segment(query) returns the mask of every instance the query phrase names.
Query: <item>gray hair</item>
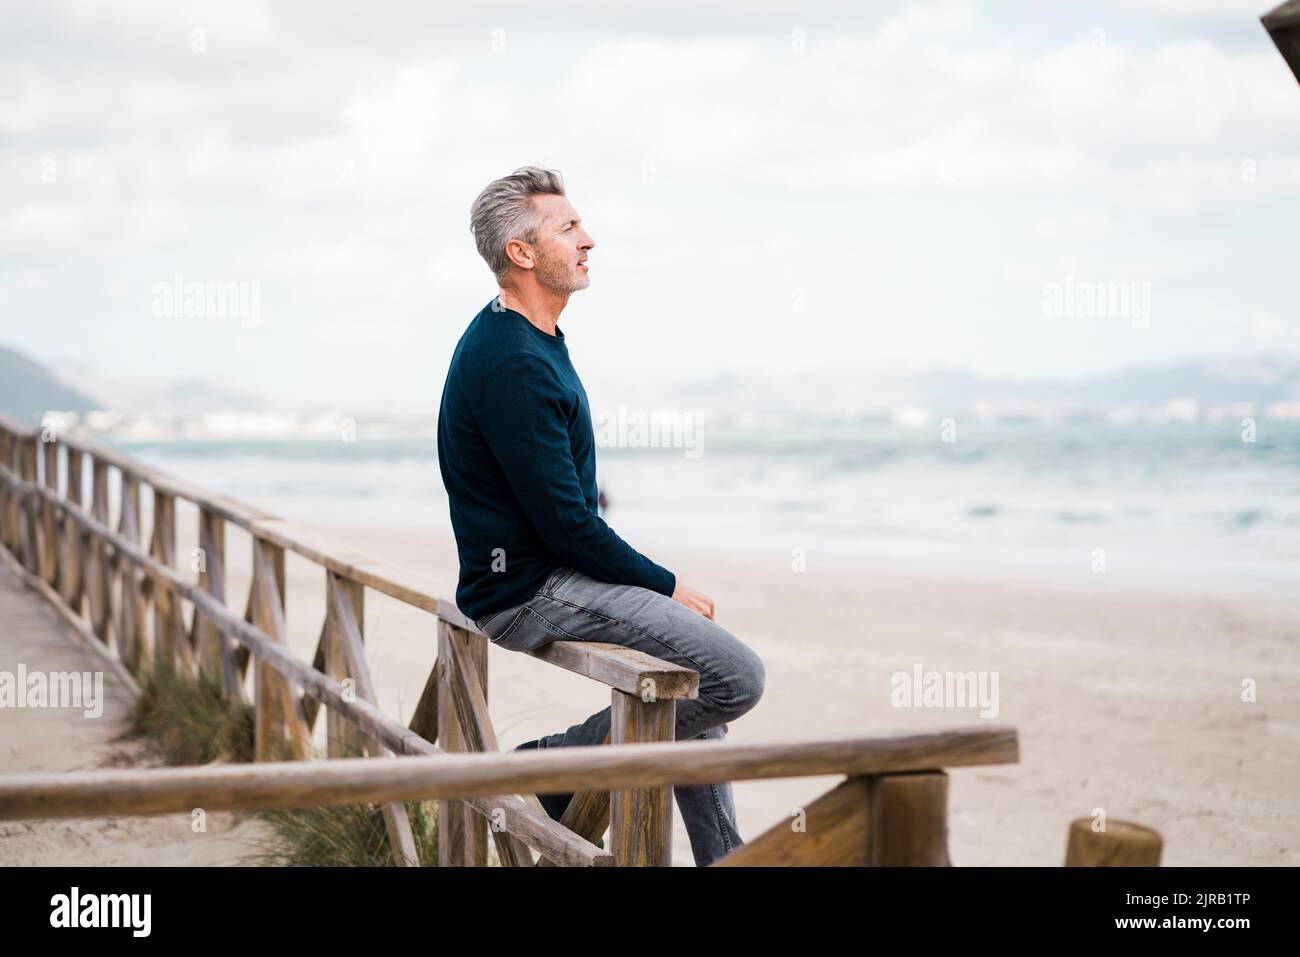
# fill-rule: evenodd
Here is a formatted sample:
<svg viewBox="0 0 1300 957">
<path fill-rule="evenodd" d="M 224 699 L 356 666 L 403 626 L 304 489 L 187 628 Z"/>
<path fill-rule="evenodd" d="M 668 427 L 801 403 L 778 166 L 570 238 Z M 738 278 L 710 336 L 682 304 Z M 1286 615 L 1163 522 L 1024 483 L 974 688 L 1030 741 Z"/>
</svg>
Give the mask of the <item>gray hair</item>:
<svg viewBox="0 0 1300 957">
<path fill-rule="evenodd" d="M 559 172 L 525 165 L 507 176 L 494 180 L 485 187 L 471 206 L 470 229 L 475 238 L 477 249 L 498 280 L 504 276 L 510 264 L 504 248 L 511 239 L 518 239 L 532 243 L 536 242 L 536 231 L 542 222 L 531 201 L 532 196 L 546 194 L 565 195 L 562 178 Z"/>
</svg>

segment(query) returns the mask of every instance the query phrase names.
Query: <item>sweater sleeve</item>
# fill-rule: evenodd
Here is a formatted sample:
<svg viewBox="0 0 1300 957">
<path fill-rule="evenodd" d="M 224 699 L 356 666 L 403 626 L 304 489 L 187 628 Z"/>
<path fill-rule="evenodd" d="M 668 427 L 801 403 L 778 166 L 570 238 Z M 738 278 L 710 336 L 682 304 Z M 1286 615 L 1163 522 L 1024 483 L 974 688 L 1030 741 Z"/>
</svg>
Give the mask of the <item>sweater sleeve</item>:
<svg viewBox="0 0 1300 957">
<path fill-rule="evenodd" d="M 676 585 L 675 575 L 632 548 L 588 507 L 571 453 L 567 407 L 569 394 L 539 360 L 525 355 L 508 360 L 494 370 L 484 388 L 476 412 L 479 428 L 529 519 L 546 545 L 561 562 L 599 581 L 640 586 L 671 597 Z"/>
</svg>

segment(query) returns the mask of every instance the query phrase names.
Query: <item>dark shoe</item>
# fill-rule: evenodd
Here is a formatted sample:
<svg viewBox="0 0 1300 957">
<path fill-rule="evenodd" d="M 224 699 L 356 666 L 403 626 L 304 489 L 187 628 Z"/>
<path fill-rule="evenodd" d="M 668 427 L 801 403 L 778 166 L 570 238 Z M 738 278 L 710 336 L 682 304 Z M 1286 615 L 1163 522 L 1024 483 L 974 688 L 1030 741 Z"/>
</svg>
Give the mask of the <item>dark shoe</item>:
<svg viewBox="0 0 1300 957">
<path fill-rule="evenodd" d="M 573 796 L 573 792 L 563 793 L 540 794 L 536 795 L 550 817 L 558 822 L 562 816 Z M 523 743 L 512 750 L 518 751 L 539 749 L 538 739 Z"/>
<path fill-rule="evenodd" d="M 573 792 L 562 793 L 561 792 L 536 795 L 550 818 L 559 822 L 573 797 Z M 515 747 L 513 751 L 534 750 L 539 748 L 539 740 L 532 740 Z M 603 839 L 598 838 L 595 842 L 599 848 L 604 849 Z"/>
</svg>

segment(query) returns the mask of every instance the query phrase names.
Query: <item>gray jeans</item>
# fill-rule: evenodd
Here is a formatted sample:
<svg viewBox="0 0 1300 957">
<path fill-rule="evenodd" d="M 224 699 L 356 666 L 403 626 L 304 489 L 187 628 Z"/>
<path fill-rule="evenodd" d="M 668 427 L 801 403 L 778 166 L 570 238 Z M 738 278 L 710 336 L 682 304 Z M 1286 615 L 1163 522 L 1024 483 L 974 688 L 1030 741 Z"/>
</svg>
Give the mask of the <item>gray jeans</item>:
<svg viewBox="0 0 1300 957">
<path fill-rule="evenodd" d="M 597 641 L 619 644 L 699 672 L 699 697 L 676 702 L 676 739 L 722 740 L 728 729 L 727 722 L 752 710 L 764 691 L 765 667 L 758 655 L 721 626 L 672 599 L 643 587 L 605 583 L 568 567 L 558 567 L 533 597 L 521 605 L 489 614 L 475 623 L 495 645 L 513 651 L 530 651 L 555 640 Z M 697 866 L 705 866 L 744 844 L 737 827 L 731 783 L 679 786 L 673 789 Z M 610 730 L 611 709 L 607 707 L 564 731 L 541 738 L 538 747 L 601 745 Z"/>
</svg>

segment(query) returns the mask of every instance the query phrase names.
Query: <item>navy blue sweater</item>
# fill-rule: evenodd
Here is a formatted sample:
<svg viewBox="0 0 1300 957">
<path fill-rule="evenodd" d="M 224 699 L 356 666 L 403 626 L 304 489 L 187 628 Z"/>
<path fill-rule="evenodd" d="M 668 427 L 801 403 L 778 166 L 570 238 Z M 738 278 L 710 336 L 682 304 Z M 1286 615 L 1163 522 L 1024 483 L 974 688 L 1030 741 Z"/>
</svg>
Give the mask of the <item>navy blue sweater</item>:
<svg viewBox="0 0 1300 957">
<path fill-rule="evenodd" d="M 598 516 L 594 435 L 587 395 L 571 363 L 562 329 L 552 336 L 494 299 L 473 319 L 455 348 L 444 386 L 438 422 L 438 457 L 458 549 L 460 571 L 456 600 L 461 611 L 474 620 L 530 599 L 557 566 L 568 566 L 600 581 L 640 586 L 671 597 L 676 575 L 634 550 Z"/>
</svg>

